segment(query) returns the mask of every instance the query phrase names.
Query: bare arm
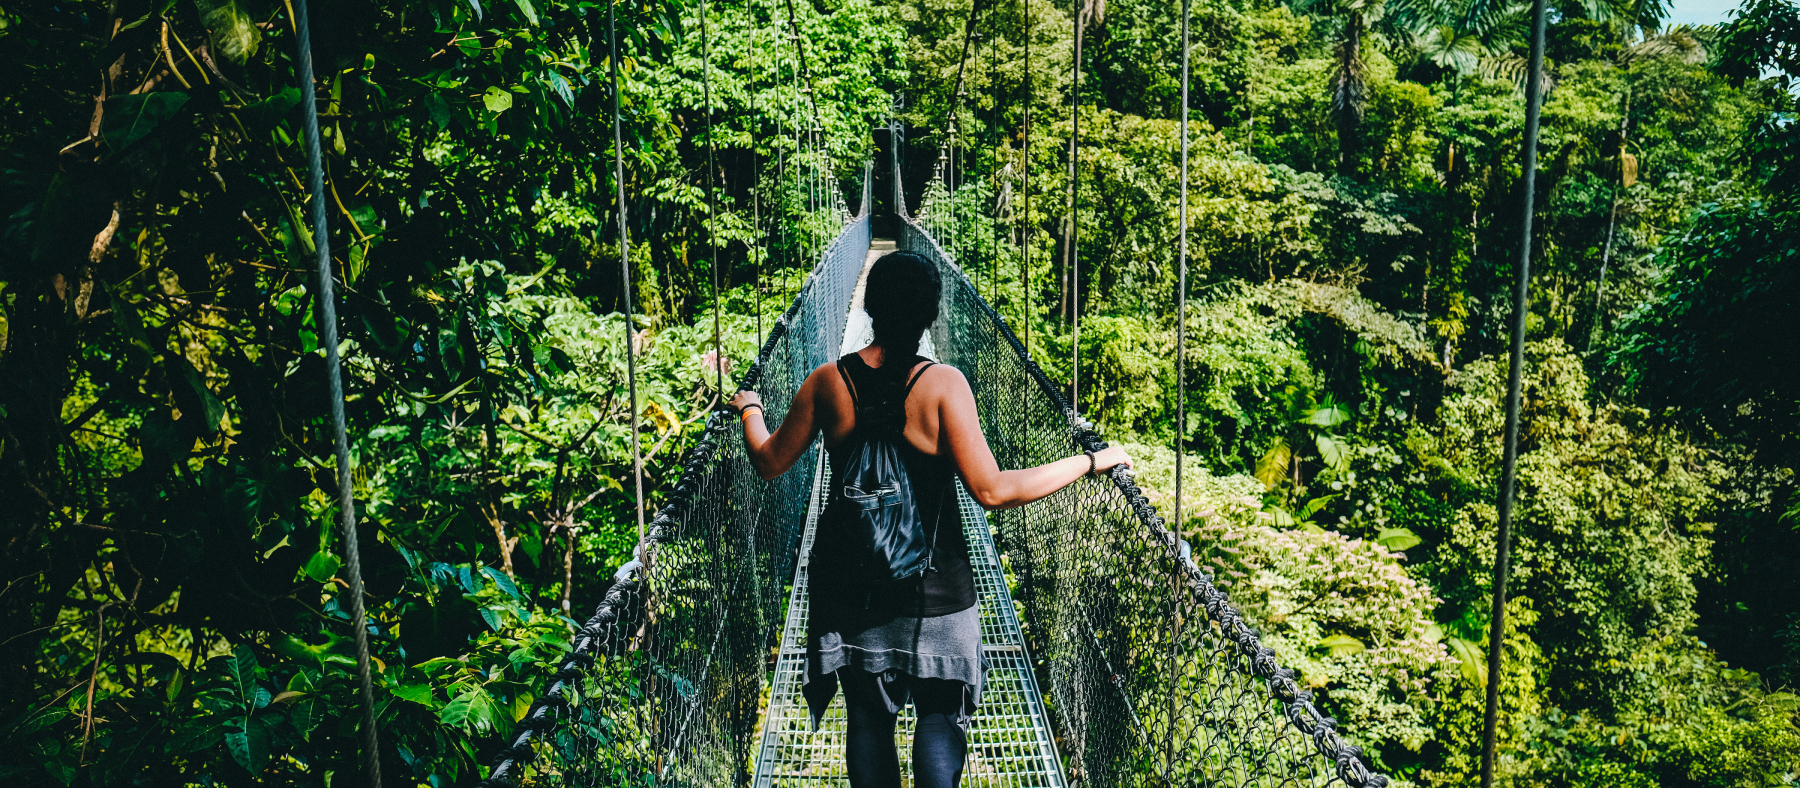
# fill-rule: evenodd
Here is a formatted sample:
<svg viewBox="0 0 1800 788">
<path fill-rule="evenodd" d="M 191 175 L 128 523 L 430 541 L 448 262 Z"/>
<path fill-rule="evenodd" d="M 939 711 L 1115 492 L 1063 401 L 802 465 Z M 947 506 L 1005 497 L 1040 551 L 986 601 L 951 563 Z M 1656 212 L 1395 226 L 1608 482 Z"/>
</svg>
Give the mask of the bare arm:
<svg viewBox="0 0 1800 788">
<path fill-rule="evenodd" d="M 780 476 L 792 467 L 806 451 L 821 428 L 818 416 L 818 404 L 822 373 L 833 368 L 828 364 L 810 374 L 796 394 L 783 422 L 772 435 L 766 425 L 759 395 L 753 391 L 739 391 L 730 404 L 741 410 L 750 408 L 749 412 L 742 415 L 747 451 L 751 463 L 761 478 L 767 481 Z"/>
<path fill-rule="evenodd" d="M 980 429 L 979 419 L 971 389 L 958 371 L 945 367 L 939 375 L 955 374 L 955 378 L 946 387 L 940 410 L 941 440 L 947 442 L 959 472 L 974 499 L 985 508 L 992 510 L 1018 507 L 1040 500 L 1071 484 L 1089 471 L 1090 461 L 1086 455 L 1078 455 L 1031 468 L 1001 471 Z M 1119 464 L 1131 464 L 1128 456 L 1120 449 L 1113 447 L 1095 453 L 1093 467 L 1103 472 Z"/>
</svg>

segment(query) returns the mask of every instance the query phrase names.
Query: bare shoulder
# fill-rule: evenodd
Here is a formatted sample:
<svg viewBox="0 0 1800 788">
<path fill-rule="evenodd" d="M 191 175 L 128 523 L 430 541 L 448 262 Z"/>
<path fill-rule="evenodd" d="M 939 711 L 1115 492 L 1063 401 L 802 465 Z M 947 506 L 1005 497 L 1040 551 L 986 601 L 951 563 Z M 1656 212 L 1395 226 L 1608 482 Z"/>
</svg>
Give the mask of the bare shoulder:
<svg viewBox="0 0 1800 788">
<path fill-rule="evenodd" d="M 960 370 L 953 366 L 942 363 L 934 363 L 921 374 L 915 388 L 921 388 L 933 395 L 947 395 L 969 390 L 969 385 L 966 378 Z"/>
<path fill-rule="evenodd" d="M 816 391 L 829 387 L 840 378 L 837 371 L 837 362 L 833 360 L 821 364 L 812 371 L 802 385 L 802 389 Z"/>
</svg>

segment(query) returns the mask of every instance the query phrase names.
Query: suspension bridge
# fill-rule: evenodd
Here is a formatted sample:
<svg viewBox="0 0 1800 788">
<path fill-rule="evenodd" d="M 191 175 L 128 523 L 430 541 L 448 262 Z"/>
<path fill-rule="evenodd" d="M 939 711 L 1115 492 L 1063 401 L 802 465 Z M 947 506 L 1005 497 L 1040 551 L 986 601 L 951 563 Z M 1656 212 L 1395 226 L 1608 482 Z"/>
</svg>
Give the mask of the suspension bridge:
<svg viewBox="0 0 1800 788">
<path fill-rule="evenodd" d="M 961 493 L 961 512 L 978 588 L 987 689 L 970 729 L 965 785 L 1019 788 L 1146 786 L 1387 786 L 1353 746 L 1206 573 L 1121 466 L 1024 507 L 988 514 Z M 800 697 L 807 610 L 807 553 L 829 473 L 817 442 L 789 474 L 765 482 L 751 469 L 735 417 L 711 413 L 663 507 L 645 524 L 640 449 L 633 443 L 640 536 L 637 558 L 622 567 L 553 675 L 520 678 L 543 688 L 494 760 L 483 786 L 834 786 L 846 784 L 842 698 L 814 731 Z M 796 156 L 778 169 L 807 209 L 793 230 L 813 263 L 810 274 L 737 384 L 761 392 L 769 422 L 778 423 L 808 372 L 871 339 L 858 288 L 864 271 L 884 251 L 904 248 L 936 262 L 945 282 L 940 318 L 927 332 L 924 354 L 959 368 L 971 383 L 985 437 L 1003 468 L 1029 467 L 1106 446 L 958 265 L 955 210 L 957 119 L 953 103 L 935 185 L 916 218 L 908 215 L 895 127 L 863 172 L 860 209 L 851 216 L 821 140 L 818 106 L 791 1 L 786 34 L 797 56 L 791 83 L 806 120 L 782 127 Z M 341 508 L 363 710 L 362 745 L 371 785 L 381 782 L 340 379 L 317 109 L 312 91 L 303 90 L 313 226 L 342 495 Z M 632 303 L 614 8 L 607 16 L 619 254 L 626 307 Z M 1183 4 L 1180 287 L 1177 301 L 1186 309 L 1188 10 Z M 313 83 L 306 0 L 296 0 L 300 82 Z M 716 244 L 713 135 L 707 134 L 707 234 Z M 712 120 L 705 2 L 700 11 L 707 126 Z M 1079 127 L 1072 123 L 1069 217 L 1074 218 Z M 1031 158 L 1030 69 L 1025 76 L 1024 159 Z M 814 243 L 821 215 L 842 219 L 830 244 Z M 975 3 L 964 28 L 964 64 L 982 3 Z M 786 180 L 808 147 L 811 175 Z M 1028 216 L 1031 191 L 1027 168 L 1020 188 Z M 963 64 L 958 65 L 954 96 L 964 98 Z M 1080 269 L 1070 230 L 1070 266 Z M 1075 15 L 1078 64 L 1082 14 Z M 635 365 L 628 374 L 636 413 Z M 905 718 L 896 737 L 911 738 Z"/>
<path fill-rule="evenodd" d="M 1121 466 L 1105 478 L 1085 478 L 1039 504 L 987 514 L 963 494 L 962 513 L 980 593 L 982 636 L 990 687 L 971 726 L 966 786 L 1385 786 L 1271 650 L 1200 568 Z M 687 458 L 671 497 L 649 523 L 640 558 L 620 568 L 603 600 L 501 754 L 485 785 L 571 785 L 787 786 L 844 785 L 842 698 L 837 699 L 819 730 L 811 730 L 798 692 L 803 668 L 807 570 L 803 558 L 822 504 L 827 464 L 817 443 L 790 474 L 763 482 L 749 465 L 737 420 L 716 412 Z M 816 366 L 869 343 L 868 317 L 860 312 L 860 276 L 879 254 L 896 247 L 922 254 L 939 264 L 946 285 L 940 320 L 928 330 L 923 352 L 964 371 L 974 390 L 985 436 L 1004 467 L 1027 467 L 1105 445 L 1025 352 L 1012 331 L 921 221 L 905 215 L 904 198 L 872 201 L 865 177 L 863 208 L 845 223 L 739 383 L 761 393 L 777 423 L 802 380 Z M 871 238 L 879 225 L 897 229 L 892 238 Z"/>
</svg>

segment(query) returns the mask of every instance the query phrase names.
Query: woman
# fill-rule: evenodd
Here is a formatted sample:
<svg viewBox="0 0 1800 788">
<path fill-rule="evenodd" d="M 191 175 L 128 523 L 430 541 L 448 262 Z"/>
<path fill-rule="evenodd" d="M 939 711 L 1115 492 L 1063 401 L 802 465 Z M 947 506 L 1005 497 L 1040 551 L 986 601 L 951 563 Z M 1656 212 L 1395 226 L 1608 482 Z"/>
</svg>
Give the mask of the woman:
<svg viewBox="0 0 1800 788">
<path fill-rule="evenodd" d="M 878 260 L 868 274 L 863 302 L 874 326 L 874 344 L 811 372 L 795 396 L 786 418 L 772 435 L 766 427 L 758 394 L 742 390 L 731 402 L 742 416 L 750 461 L 765 480 L 789 471 L 820 432 L 836 472 L 858 428 L 858 410 L 872 423 L 876 405 L 888 403 L 894 416 L 885 424 L 861 424 L 865 431 L 883 426 L 904 436 L 900 448 L 931 550 L 929 567 L 919 578 L 879 584 L 848 569 L 848 512 L 834 502 L 822 515 L 809 561 L 810 607 L 806 694 L 815 727 L 841 683 L 845 695 L 848 721 L 846 761 L 852 788 L 899 788 L 900 778 L 893 733 L 896 716 L 909 699 L 915 705 L 914 778 L 918 788 L 955 788 L 962 772 L 968 723 L 979 701 L 983 678 L 977 597 L 955 491 L 958 476 L 976 501 L 990 510 L 1016 507 L 1045 498 L 1083 476 L 1131 462 L 1117 447 L 1079 455 L 1029 469 L 1001 471 L 981 431 L 972 390 L 959 370 L 917 356 L 922 333 L 938 316 L 942 282 L 936 265 L 917 254 L 896 251 Z"/>
</svg>

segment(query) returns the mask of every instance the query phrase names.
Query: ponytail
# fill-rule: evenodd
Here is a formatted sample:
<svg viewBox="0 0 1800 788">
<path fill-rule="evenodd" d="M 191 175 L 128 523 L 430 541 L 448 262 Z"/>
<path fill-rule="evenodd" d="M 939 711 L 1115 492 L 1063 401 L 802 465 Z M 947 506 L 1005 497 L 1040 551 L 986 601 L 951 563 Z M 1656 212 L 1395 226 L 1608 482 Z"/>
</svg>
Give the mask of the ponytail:
<svg viewBox="0 0 1800 788">
<path fill-rule="evenodd" d="M 942 291 L 941 276 L 936 265 L 916 253 L 901 251 L 883 256 L 874 264 L 865 283 L 864 306 L 871 318 L 875 344 L 890 358 L 909 358 L 917 354 L 923 332 L 935 322 L 939 314 Z"/>
</svg>

